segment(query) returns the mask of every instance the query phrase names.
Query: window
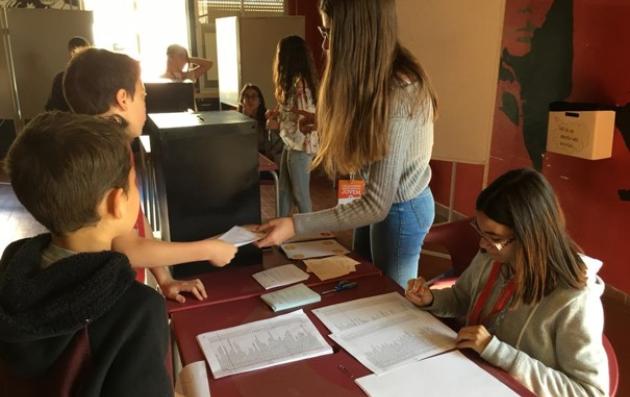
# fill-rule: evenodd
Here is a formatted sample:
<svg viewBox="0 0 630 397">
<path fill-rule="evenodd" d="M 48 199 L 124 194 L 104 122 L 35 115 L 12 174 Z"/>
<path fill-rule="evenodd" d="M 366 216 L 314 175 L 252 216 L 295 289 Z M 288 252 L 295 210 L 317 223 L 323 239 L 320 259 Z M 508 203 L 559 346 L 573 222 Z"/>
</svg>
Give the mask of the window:
<svg viewBox="0 0 630 397">
<path fill-rule="evenodd" d="M 285 15 L 286 11 L 285 0 L 197 0 L 195 10 L 196 14 L 195 35 L 195 41 L 199 55 L 205 58 L 216 61 L 217 55 L 215 18 L 234 16 L 262 16 Z M 200 89 L 203 95 L 214 96 L 218 95 L 218 78 L 217 67 L 213 67 L 200 81 Z"/>
<path fill-rule="evenodd" d="M 166 49 L 168 45 L 176 43 L 188 48 L 188 32 L 185 0 L 84 0 L 86 9 L 93 11 L 94 19 L 93 33 L 95 46 L 127 54 L 141 61 L 143 80 L 154 80 L 164 73 L 166 66 Z"/>
</svg>

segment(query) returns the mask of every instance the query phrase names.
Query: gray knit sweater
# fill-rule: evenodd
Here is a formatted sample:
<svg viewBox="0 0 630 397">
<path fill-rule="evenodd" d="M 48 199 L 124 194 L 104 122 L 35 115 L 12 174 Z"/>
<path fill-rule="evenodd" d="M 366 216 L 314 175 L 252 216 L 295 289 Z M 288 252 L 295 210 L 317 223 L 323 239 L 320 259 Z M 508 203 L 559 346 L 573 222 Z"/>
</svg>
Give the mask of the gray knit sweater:
<svg viewBox="0 0 630 397">
<path fill-rule="evenodd" d="M 409 200 L 415 198 L 428 186 L 431 176 L 429 165 L 433 143 L 433 115 L 430 102 L 418 103 L 417 98 L 418 83 L 397 87 L 394 91 L 390 108 L 388 152 L 384 158 L 367 166 L 361 173 L 366 182 L 365 193 L 362 198 L 347 204 L 316 212 L 293 215 L 296 234 L 301 234 L 325 231 L 345 230 L 379 222 L 386 217 L 392 204 Z"/>
<path fill-rule="evenodd" d="M 587 286 L 579 290 L 571 288 L 558 288 L 536 304 L 519 306 L 506 313 L 502 320 L 493 321 L 485 326 L 491 328 L 492 339 L 480 356 L 488 362 L 505 370 L 526 387 L 539 396 L 603 396 L 608 394 L 609 384 L 607 357 L 602 342 L 603 323 L 604 319 L 601 298 L 604 288 L 602 280 L 594 274 L 590 274 Z M 456 317 L 463 316 L 470 312 L 489 275 L 493 259 L 486 254 L 479 253 L 453 287 L 440 290 L 432 290 L 434 298 L 432 305 L 421 308 L 443 317 Z M 506 280 L 505 274 L 501 274 L 482 314 L 491 309 Z"/>
</svg>

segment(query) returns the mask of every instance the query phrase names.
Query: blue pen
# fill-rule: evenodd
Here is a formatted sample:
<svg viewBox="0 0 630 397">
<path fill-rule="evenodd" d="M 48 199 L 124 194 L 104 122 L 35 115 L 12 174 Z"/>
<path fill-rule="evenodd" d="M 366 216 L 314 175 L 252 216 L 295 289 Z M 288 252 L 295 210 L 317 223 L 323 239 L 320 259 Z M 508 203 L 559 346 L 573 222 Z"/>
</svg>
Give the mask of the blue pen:
<svg viewBox="0 0 630 397">
<path fill-rule="evenodd" d="M 345 290 L 354 288 L 357 286 L 357 282 L 351 282 L 347 280 L 343 280 L 339 282 L 338 282 L 336 286 L 332 289 L 326 290 L 320 293 L 320 295 L 322 295 L 334 292 L 339 292 Z"/>
</svg>

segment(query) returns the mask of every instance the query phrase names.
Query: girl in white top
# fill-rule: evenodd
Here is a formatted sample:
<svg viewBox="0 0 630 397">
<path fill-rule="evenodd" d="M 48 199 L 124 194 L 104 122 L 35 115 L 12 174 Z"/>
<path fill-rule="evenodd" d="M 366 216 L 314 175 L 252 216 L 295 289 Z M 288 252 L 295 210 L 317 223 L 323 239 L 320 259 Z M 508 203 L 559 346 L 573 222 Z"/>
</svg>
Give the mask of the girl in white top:
<svg viewBox="0 0 630 397">
<path fill-rule="evenodd" d="M 278 103 L 277 110 L 268 112 L 268 128 L 278 133 L 285 144 L 280 163 L 280 197 L 279 204 L 280 216 L 289 216 L 294 203 L 297 207 L 300 213 L 310 212 L 312 208 L 310 194 L 310 169 L 313 156 L 319 149 L 317 131 L 310 129 L 299 128 L 300 120 L 305 117 L 310 117 L 314 116 L 318 84 L 317 75 L 311 52 L 303 38 L 296 36 L 289 36 L 284 38 L 278 43 L 274 66 L 274 74 L 275 96 Z"/>
</svg>

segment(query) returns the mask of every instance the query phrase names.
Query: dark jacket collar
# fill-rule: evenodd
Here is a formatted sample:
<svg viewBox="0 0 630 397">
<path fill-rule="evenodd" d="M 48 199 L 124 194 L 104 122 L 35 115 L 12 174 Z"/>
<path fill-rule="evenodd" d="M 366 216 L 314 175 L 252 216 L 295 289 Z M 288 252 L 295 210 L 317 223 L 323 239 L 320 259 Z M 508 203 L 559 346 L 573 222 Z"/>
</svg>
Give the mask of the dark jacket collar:
<svg viewBox="0 0 630 397">
<path fill-rule="evenodd" d="M 95 253 L 81 253 L 62 259 L 45 269 L 40 268 L 42 251 L 47 247 L 51 239 L 49 233 L 35 237 L 17 241 L 7 247 L 0 261 L 0 343 L 17 342 L 22 343 L 67 334 L 72 334 L 86 324 L 98 318 L 112 307 L 134 281 L 134 275 L 126 256 L 110 251 Z"/>
</svg>

